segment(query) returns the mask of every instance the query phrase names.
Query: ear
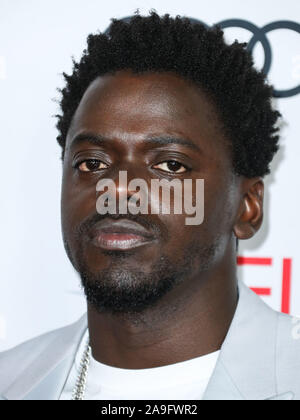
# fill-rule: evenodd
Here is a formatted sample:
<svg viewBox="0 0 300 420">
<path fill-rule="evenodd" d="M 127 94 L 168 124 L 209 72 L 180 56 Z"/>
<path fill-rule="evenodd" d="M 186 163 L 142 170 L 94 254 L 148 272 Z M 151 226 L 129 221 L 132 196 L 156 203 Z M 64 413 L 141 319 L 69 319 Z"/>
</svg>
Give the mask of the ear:
<svg viewBox="0 0 300 420">
<path fill-rule="evenodd" d="M 248 179 L 244 178 L 241 184 L 242 191 L 242 195 L 240 204 L 235 224 L 233 229 L 235 236 L 239 239 L 248 239 L 254 236 L 261 226 L 263 219 L 263 208 L 264 188 L 264 184 L 262 178 L 256 178 Z"/>
</svg>

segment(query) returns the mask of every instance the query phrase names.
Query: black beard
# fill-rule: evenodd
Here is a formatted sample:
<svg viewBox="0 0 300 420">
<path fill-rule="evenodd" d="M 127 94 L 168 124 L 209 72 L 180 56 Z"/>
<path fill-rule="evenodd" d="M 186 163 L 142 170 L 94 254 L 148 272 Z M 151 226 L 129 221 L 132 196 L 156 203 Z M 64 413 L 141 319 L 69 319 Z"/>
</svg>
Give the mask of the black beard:
<svg viewBox="0 0 300 420">
<path fill-rule="evenodd" d="M 101 270 L 98 274 L 91 273 L 82 258 L 77 258 L 77 265 L 80 276 L 83 289 L 88 302 L 98 313 L 125 314 L 135 314 L 144 312 L 145 310 L 155 306 L 161 299 L 177 285 L 181 283 L 193 274 L 193 266 L 195 261 L 200 262 L 201 271 L 207 269 L 215 254 L 216 247 L 212 246 L 201 250 L 195 245 L 191 251 L 190 247 L 185 254 L 180 264 L 175 265 L 163 254 L 157 263 L 153 265 L 151 272 L 147 274 L 143 271 L 138 269 L 126 269 L 126 257 L 133 251 L 109 251 L 103 252 L 112 256 L 112 262 L 110 268 Z"/>
<path fill-rule="evenodd" d="M 148 274 L 138 269 L 130 269 L 122 268 L 122 263 L 116 261 L 119 257 L 114 258 L 113 268 L 104 269 L 97 275 L 90 273 L 86 268 L 81 266 L 79 274 L 81 278 L 82 286 L 88 302 L 99 312 L 109 312 L 113 314 L 129 314 L 140 313 L 153 306 L 177 284 L 182 280 L 189 271 L 188 267 L 183 267 L 179 270 L 172 269 L 172 264 L 166 257 L 162 256 L 157 264 L 153 267 L 152 271 Z"/>
</svg>

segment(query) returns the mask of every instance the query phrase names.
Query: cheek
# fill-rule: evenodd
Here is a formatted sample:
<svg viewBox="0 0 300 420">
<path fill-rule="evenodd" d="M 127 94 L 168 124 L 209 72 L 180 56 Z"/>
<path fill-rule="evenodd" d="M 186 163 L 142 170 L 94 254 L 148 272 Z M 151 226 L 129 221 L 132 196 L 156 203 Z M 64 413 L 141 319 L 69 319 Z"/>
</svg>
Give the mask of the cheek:
<svg viewBox="0 0 300 420">
<path fill-rule="evenodd" d="M 238 188 L 229 181 L 225 182 L 220 180 L 210 185 L 208 181 L 204 185 L 204 203 L 202 203 L 204 208 L 203 221 L 199 224 L 190 225 L 186 224 L 186 219 L 196 215 L 185 214 L 177 215 L 161 215 L 162 222 L 168 227 L 170 237 L 167 246 L 168 253 L 177 259 L 187 248 L 197 245 L 203 249 L 219 242 L 226 243 L 231 236 L 237 208 L 238 198 Z M 200 212 L 194 193 L 193 195 L 193 206 L 197 206 L 198 211 Z"/>
<path fill-rule="evenodd" d="M 170 260 L 174 261 L 175 264 L 182 260 L 182 258 L 191 248 L 199 238 L 199 241 L 205 241 L 203 233 L 203 225 L 195 226 L 186 225 L 185 221 L 187 216 L 186 214 L 178 215 L 170 214 L 172 215 L 161 215 L 160 217 L 162 225 L 165 225 L 168 231 L 168 241 L 166 242 L 162 251 L 163 253 L 167 254 Z"/>
<path fill-rule="evenodd" d="M 210 231 L 215 236 L 231 236 L 235 218 L 238 208 L 238 188 L 232 180 L 225 178 L 215 186 L 206 189 L 205 204 L 205 208 L 204 227 Z"/>
<path fill-rule="evenodd" d="M 70 173 L 66 172 L 63 176 L 61 198 L 61 210 L 62 226 L 63 232 L 71 238 L 75 228 L 87 217 L 96 212 L 96 192 L 95 185 L 88 185 L 82 186 Z"/>
</svg>

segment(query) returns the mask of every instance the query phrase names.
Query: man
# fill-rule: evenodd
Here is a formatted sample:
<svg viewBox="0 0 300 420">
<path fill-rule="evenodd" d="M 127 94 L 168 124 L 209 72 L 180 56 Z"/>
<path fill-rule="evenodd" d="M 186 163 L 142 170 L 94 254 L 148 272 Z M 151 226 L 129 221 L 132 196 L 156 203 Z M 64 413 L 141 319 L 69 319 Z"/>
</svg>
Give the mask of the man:
<svg viewBox="0 0 300 420">
<path fill-rule="evenodd" d="M 227 400 L 300 399 L 300 343 L 293 335 L 293 319 L 269 308 L 236 277 L 237 240 L 251 238 L 260 228 L 263 218 L 263 177 L 269 173 L 269 165 L 278 147 L 277 121 L 281 113 L 271 108 L 272 88 L 266 83 L 265 76 L 256 70 L 244 44 L 226 45 L 219 27 L 207 28 L 181 17 L 159 16 L 153 11 L 145 18 L 137 14 L 127 21 L 113 19 L 108 33 L 88 36 L 88 47 L 79 63 L 74 62 L 73 75 L 64 75 L 67 85 L 62 91 L 62 115 L 58 115 L 58 141 L 62 149 L 63 175 L 61 208 L 64 243 L 69 259 L 80 276 L 87 301 L 87 314 L 73 324 L 37 337 L 0 355 L 0 394 L 3 399 L 219 399 Z M 129 212 L 104 212 L 97 205 L 103 191 L 98 181 L 111 180 L 116 187 L 116 201 L 110 201 L 111 191 L 105 198 L 106 205 L 130 202 L 136 191 L 120 182 L 120 174 L 126 174 L 128 181 L 140 179 L 149 187 L 152 180 L 204 180 L 204 217 L 202 223 L 186 224 L 186 212 Z M 160 210 L 167 204 L 160 194 L 155 204 Z M 192 190 L 188 195 L 197 202 L 196 191 Z"/>
</svg>

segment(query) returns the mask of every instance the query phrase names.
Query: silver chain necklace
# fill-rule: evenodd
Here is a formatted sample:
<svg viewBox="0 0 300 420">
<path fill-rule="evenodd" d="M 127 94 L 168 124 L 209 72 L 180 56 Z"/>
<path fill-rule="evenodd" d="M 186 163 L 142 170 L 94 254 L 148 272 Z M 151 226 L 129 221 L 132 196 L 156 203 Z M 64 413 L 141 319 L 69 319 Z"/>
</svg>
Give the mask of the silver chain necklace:
<svg viewBox="0 0 300 420">
<path fill-rule="evenodd" d="M 84 398 L 86 386 L 88 372 L 91 356 L 91 348 L 88 339 L 85 350 L 82 357 L 80 365 L 81 368 L 74 388 L 72 394 L 72 400 L 83 400 Z"/>
</svg>

